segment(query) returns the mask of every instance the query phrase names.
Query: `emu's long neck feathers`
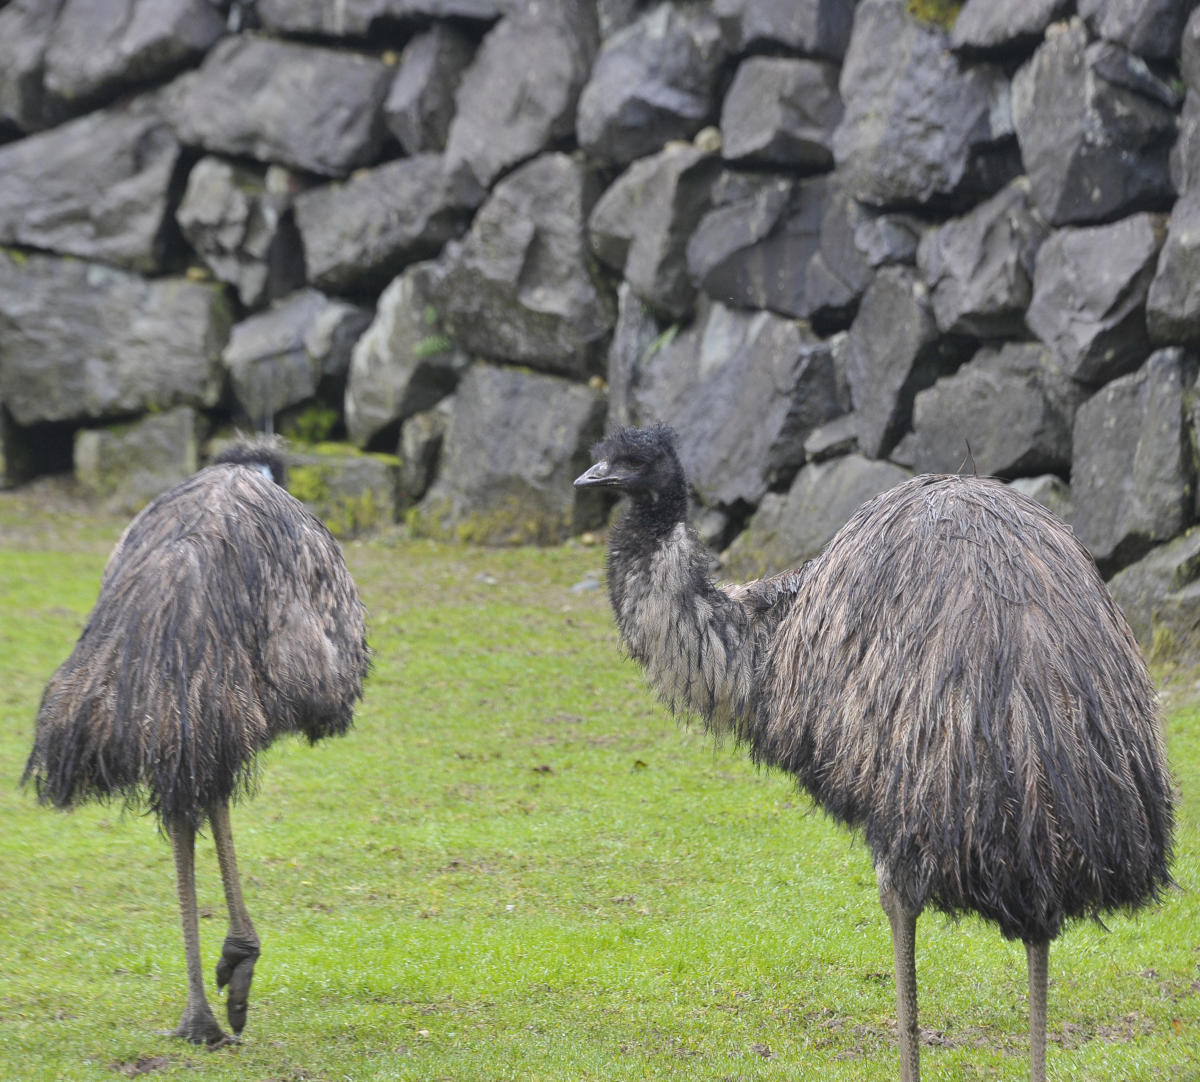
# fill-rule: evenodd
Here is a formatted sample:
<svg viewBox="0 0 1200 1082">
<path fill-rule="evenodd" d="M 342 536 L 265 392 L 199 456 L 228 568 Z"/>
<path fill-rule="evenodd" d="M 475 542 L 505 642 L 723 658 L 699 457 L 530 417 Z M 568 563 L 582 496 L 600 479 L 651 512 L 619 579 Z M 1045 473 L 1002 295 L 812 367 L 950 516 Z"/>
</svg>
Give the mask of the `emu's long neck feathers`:
<svg viewBox="0 0 1200 1082">
<path fill-rule="evenodd" d="M 758 751 L 756 736 L 756 675 L 772 629 L 779 621 L 770 614 L 775 607 L 785 610 L 794 589 L 775 582 L 761 594 L 746 586 L 724 591 L 713 584 L 708 573 L 708 554 L 674 502 L 669 510 L 660 504 L 634 504 L 613 530 L 609 549 L 609 590 L 621 638 L 630 655 L 643 666 L 651 684 L 674 714 L 697 714 L 716 734 L 731 733 Z"/>
</svg>

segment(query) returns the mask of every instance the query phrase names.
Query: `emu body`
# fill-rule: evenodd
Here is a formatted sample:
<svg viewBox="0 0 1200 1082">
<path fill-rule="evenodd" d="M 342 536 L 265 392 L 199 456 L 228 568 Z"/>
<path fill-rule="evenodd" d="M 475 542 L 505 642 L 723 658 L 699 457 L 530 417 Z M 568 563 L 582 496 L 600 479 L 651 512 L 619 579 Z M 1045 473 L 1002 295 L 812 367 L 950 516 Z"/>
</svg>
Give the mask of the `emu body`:
<svg viewBox="0 0 1200 1082">
<path fill-rule="evenodd" d="M 72 653 L 53 675 L 43 694 L 24 780 L 34 779 L 40 801 L 67 808 L 91 799 L 119 799 L 154 811 L 173 846 L 188 973 L 188 999 L 176 1035 L 214 1046 L 228 1039 L 210 1011 L 201 975 L 194 877 L 194 836 L 207 821 L 213 832 L 231 922 L 217 969 L 218 989 L 228 985 L 227 1016 L 235 1035 L 242 1030 L 259 942 L 243 901 L 230 827 L 229 802 L 252 788 L 256 754 L 285 732 L 301 732 L 311 741 L 348 730 L 368 665 L 363 608 L 338 546 L 325 527 L 281 487 L 282 463 L 270 442 L 237 444 L 214 464 L 154 500 L 130 523 L 107 563 L 98 600 Z"/>
<path fill-rule="evenodd" d="M 1155 900 L 1167 882 L 1173 823 L 1172 796 L 1152 684 L 1133 638 L 1087 553 L 1066 526 L 1041 506 L 994 480 L 921 475 L 860 507 L 819 556 L 794 572 L 722 589 L 709 580 L 707 554 L 686 521 L 687 487 L 669 429 L 621 430 L 593 449 L 597 462 L 575 484 L 614 487 L 630 497 L 627 511 L 611 530 L 608 563 L 610 595 L 623 644 L 674 713 L 698 715 L 713 731 L 732 733 L 758 761 L 787 770 L 832 817 L 861 833 L 873 852 L 882 901 L 894 935 L 903 1082 L 919 1079 L 914 942 L 916 916 L 928 905 L 952 914 L 975 912 L 1026 944 L 1030 971 L 1032 1078 L 1044 1079 L 1047 946 L 1068 920 L 1136 908 Z"/>
</svg>

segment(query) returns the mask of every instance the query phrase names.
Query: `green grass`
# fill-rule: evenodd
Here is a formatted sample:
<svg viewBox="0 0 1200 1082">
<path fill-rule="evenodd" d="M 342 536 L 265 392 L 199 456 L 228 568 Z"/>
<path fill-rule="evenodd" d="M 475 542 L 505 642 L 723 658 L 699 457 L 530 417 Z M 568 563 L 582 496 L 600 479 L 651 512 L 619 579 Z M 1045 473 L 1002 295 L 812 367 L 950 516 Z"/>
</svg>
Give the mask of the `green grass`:
<svg viewBox="0 0 1200 1082">
<path fill-rule="evenodd" d="M 178 1022 L 185 986 L 169 849 L 148 818 L 109 805 L 63 814 L 41 808 L 18 782 L 42 685 L 76 638 L 121 522 L 44 509 L 27 496 L 0 497 L 0 1078 L 84 1082 L 129 1076 L 257 1082 L 372 1080 L 893 1079 L 896 1074 L 890 944 L 867 852 L 777 775 L 755 771 L 742 756 L 672 722 L 647 694 L 637 669 L 619 654 L 604 592 L 569 589 L 603 565 L 597 548 L 482 550 L 395 539 L 350 543 L 346 553 L 369 606 L 376 667 L 353 734 L 312 748 L 285 740 L 264 756 L 259 793 L 233 814 L 248 903 L 263 941 L 243 1043 L 211 1053 L 155 1033 Z M 1194 688 L 1176 695 L 1167 726 L 1181 798 L 1176 873 L 1181 889 L 1141 918 L 1074 926 L 1051 948 L 1051 1079 L 1188 1081 L 1200 1077 L 1200 725 Z M 928 915 L 918 924 L 924 1076 L 932 1081 L 1026 1078 L 1025 954 L 979 922 Z M 197 859 L 206 972 L 210 977 L 226 924 L 211 840 L 203 838 Z"/>
</svg>

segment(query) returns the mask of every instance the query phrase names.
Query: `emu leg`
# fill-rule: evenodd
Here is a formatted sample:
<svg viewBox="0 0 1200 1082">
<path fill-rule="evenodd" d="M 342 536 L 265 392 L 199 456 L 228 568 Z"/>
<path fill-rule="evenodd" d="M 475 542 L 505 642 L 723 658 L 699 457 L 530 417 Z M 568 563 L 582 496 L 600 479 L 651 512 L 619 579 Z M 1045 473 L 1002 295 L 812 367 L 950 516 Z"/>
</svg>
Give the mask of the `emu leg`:
<svg viewBox="0 0 1200 1082">
<path fill-rule="evenodd" d="M 1029 1030 L 1030 1034 L 1031 1082 L 1046 1082 L 1046 1053 L 1048 954 L 1049 944 L 1045 942 L 1026 943 L 1029 991 Z"/>
<path fill-rule="evenodd" d="M 255 963 L 260 953 L 260 942 L 249 917 L 243 898 L 233 842 L 228 803 L 220 802 L 211 809 L 210 818 L 229 915 L 229 928 L 216 969 L 218 990 L 228 985 L 226 1006 L 229 1023 L 235 1035 L 240 1034 L 246 1022 L 249 992 Z"/>
<path fill-rule="evenodd" d="M 187 821 L 174 821 L 167 824 L 175 862 L 177 892 L 179 901 L 185 949 L 188 987 L 187 1000 L 182 1019 L 172 1035 L 214 1047 L 223 1044 L 229 1039 L 217 1023 L 205 996 L 201 963 L 194 871 L 194 828 Z"/>
<path fill-rule="evenodd" d="M 880 897 L 891 926 L 897 994 L 897 1015 L 900 1050 L 901 1082 L 919 1082 L 919 1039 L 915 958 L 915 933 L 917 914 L 906 911 L 893 892 L 885 891 Z"/>
</svg>

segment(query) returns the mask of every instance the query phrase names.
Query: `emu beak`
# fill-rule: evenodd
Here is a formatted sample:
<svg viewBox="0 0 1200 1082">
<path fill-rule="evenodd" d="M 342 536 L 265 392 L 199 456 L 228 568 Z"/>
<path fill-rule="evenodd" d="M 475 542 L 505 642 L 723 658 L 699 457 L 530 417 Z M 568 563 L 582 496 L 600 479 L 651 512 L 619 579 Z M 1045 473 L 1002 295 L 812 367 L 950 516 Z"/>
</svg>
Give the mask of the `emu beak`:
<svg viewBox="0 0 1200 1082">
<path fill-rule="evenodd" d="M 602 460 L 596 463 L 574 481 L 574 487 L 589 487 L 612 486 L 620 484 L 622 477 L 612 471 L 610 464 L 607 460 Z"/>
</svg>

